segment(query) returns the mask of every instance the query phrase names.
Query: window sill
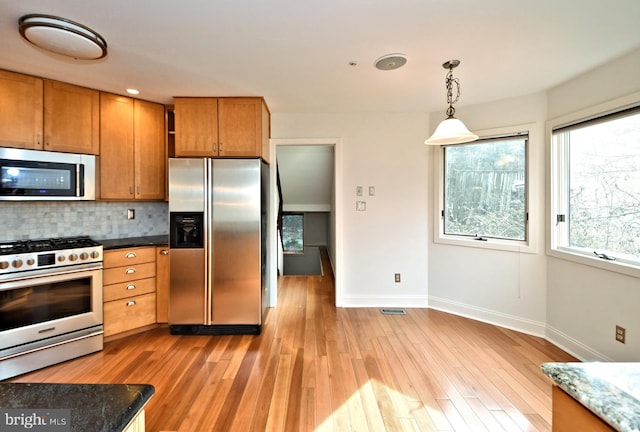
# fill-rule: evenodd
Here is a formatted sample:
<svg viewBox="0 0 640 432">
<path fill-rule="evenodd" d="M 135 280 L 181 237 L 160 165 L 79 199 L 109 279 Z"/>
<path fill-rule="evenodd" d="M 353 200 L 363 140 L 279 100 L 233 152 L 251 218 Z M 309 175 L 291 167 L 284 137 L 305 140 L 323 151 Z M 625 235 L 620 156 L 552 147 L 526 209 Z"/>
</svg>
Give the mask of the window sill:
<svg viewBox="0 0 640 432">
<path fill-rule="evenodd" d="M 578 252 L 562 249 L 549 249 L 546 255 L 553 257 L 600 269 L 623 274 L 634 277 L 640 278 L 640 266 L 618 261 L 610 261 L 595 257 L 588 256 Z"/>
</svg>

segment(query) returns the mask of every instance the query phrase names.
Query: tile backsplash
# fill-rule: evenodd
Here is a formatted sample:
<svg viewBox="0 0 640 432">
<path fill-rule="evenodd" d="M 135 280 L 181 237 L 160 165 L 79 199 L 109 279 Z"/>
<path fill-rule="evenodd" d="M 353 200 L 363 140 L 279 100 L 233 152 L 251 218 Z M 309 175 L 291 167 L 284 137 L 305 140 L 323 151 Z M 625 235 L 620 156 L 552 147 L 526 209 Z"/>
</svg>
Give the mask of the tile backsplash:
<svg viewBox="0 0 640 432">
<path fill-rule="evenodd" d="M 117 202 L 76 201 L 70 202 L 0 202 L 0 242 L 5 241 L 62 237 L 87 236 L 97 240 L 143 236 L 164 235 L 168 234 L 168 203 L 159 202 Z M 135 219 L 127 219 L 127 209 L 135 209 Z"/>
</svg>

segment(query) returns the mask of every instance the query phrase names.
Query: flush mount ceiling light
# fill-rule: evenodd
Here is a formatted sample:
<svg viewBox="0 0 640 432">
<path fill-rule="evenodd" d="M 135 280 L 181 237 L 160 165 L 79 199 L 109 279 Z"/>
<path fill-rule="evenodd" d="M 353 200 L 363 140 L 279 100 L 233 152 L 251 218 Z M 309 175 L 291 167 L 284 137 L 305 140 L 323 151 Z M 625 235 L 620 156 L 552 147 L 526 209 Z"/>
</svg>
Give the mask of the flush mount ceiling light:
<svg viewBox="0 0 640 432">
<path fill-rule="evenodd" d="M 105 57 L 107 53 L 107 44 L 103 37 L 88 27 L 70 20 L 50 15 L 30 14 L 19 18 L 19 30 L 22 37 L 32 44 L 43 49 L 59 54 L 83 60 L 95 60 Z"/>
<path fill-rule="evenodd" d="M 405 65 L 407 61 L 407 57 L 402 54 L 391 54 L 378 58 L 374 63 L 375 67 L 380 70 L 394 70 L 399 68 Z"/>
<path fill-rule="evenodd" d="M 460 89 L 459 80 L 453 77 L 452 70 L 460 64 L 460 60 L 452 60 L 444 63 L 443 67 L 449 71 L 446 77 L 447 99 L 449 106 L 446 111 L 447 118 L 440 123 L 431 137 L 426 140 L 424 144 L 433 145 L 456 144 L 474 141 L 478 139 L 478 135 L 474 134 L 468 130 L 462 121 L 454 117 L 455 111 L 453 104 L 457 102 L 460 96 Z M 453 95 L 453 89 L 454 83 L 456 88 L 456 95 L 454 99 Z"/>
</svg>

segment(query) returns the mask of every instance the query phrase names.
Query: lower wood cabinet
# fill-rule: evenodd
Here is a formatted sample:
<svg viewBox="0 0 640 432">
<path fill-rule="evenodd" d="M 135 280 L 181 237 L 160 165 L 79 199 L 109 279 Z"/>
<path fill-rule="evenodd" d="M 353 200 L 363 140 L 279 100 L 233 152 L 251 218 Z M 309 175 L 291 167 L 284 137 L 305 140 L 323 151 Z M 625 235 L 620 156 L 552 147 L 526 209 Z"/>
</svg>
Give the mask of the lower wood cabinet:
<svg viewBox="0 0 640 432">
<path fill-rule="evenodd" d="M 552 388 L 552 432 L 575 432 L 579 431 L 600 432 L 613 432 L 615 430 L 581 404 L 559 387 L 554 385 Z"/>
<path fill-rule="evenodd" d="M 139 247 L 108 250 L 104 253 L 103 287 L 104 313 L 104 333 L 105 337 L 132 330 L 156 323 L 156 247 Z"/>
<path fill-rule="evenodd" d="M 156 297 L 157 304 L 156 313 L 156 319 L 158 323 L 168 323 L 168 317 L 169 273 L 169 250 L 168 246 L 156 246 Z"/>
<path fill-rule="evenodd" d="M 134 418 L 131 422 L 123 432 L 145 432 L 145 411 L 141 410 Z"/>
</svg>

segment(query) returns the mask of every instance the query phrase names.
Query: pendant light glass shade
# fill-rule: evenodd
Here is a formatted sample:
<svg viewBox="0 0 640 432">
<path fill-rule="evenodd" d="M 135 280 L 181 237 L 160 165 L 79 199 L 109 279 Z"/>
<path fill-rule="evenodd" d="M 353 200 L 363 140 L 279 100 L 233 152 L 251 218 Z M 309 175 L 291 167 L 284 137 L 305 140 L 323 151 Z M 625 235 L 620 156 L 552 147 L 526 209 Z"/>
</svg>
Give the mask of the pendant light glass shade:
<svg viewBox="0 0 640 432">
<path fill-rule="evenodd" d="M 469 131 L 462 121 L 453 117 L 449 117 L 441 122 L 436 129 L 431 137 L 426 140 L 424 144 L 431 145 L 458 144 L 477 140 L 479 136 Z"/>
<path fill-rule="evenodd" d="M 446 77 L 447 98 L 447 102 L 449 106 L 446 111 L 447 118 L 439 124 L 432 136 L 424 142 L 428 145 L 436 145 L 457 144 L 469 142 L 477 140 L 479 136 L 469 131 L 462 121 L 454 117 L 455 111 L 453 104 L 458 101 L 460 94 L 460 87 L 459 80 L 453 77 L 452 70 L 460 64 L 460 60 L 451 60 L 443 63 L 442 67 L 449 70 Z M 456 91 L 454 96 L 454 85 Z"/>
</svg>

